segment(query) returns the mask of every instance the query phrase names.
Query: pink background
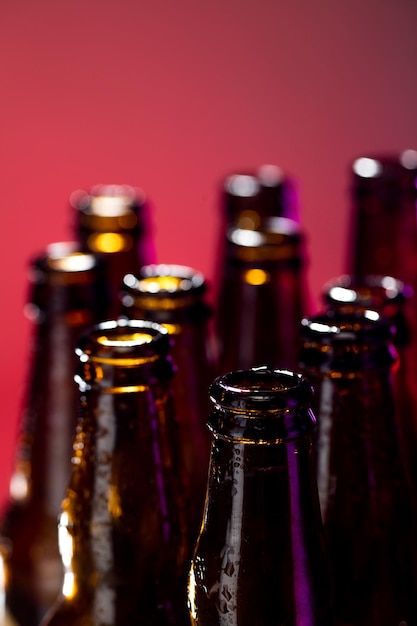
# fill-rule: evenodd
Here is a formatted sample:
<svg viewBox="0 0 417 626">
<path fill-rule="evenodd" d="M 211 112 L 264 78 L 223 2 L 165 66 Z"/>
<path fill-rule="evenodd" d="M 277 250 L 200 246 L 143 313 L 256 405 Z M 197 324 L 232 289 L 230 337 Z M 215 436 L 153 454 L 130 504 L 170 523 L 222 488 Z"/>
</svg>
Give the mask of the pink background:
<svg viewBox="0 0 417 626">
<path fill-rule="evenodd" d="M 72 0 L 66 3 L 53 0 L 2 0 L 0 4 L 0 104 L 1 228 L 0 265 L 2 345 L 1 374 L 0 502 L 7 492 L 26 370 L 30 325 L 22 314 L 27 292 L 27 259 L 53 241 L 72 238 L 68 199 L 72 191 L 99 183 L 124 183 L 144 187 L 153 206 L 154 237 L 159 261 L 185 263 L 203 271 L 213 285 L 219 220 L 218 183 L 227 173 L 265 163 L 276 163 L 296 177 L 300 186 L 303 224 L 308 237 L 310 258 L 309 277 L 311 292 L 316 299 L 325 280 L 345 270 L 350 205 L 348 191 L 350 161 L 363 153 L 417 148 L 417 3 L 413 0 L 256 0 Z"/>
</svg>

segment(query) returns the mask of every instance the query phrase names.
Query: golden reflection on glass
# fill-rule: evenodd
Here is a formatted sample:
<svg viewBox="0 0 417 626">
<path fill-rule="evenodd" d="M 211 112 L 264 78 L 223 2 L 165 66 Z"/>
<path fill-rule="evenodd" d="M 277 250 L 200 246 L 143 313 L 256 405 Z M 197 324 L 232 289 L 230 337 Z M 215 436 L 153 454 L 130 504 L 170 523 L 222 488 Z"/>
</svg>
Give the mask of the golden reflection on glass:
<svg viewBox="0 0 417 626">
<path fill-rule="evenodd" d="M 196 584 L 194 566 L 192 565 L 189 575 L 188 582 L 188 607 L 190 611 L 192 618 L 196 620 L 196 609 L 195 602 Z"/>
<path fill-rule="evenodd" d="M 51 268 L 58 271 L 71 272 L 87 271 L 95 266 L 96 262 L 93 256 L 94 255 L 86 254 L 79 252 L 81 253 L 74 253 L 59 257 L 49 257 L 48 263 Z"/>
<path fill-rule="evenodd" d="M 122 510 L 120 498 L 120 494 L 116 485 L 110 485 L 109 490 L 108 502 L 109 512 L 112 517 L 117 519 L 122 516 Z"/>
<path fill-rule="evenodd" d="M 74 574 L 71 568 L 72 562 L 74 541 L 68 529 L 68 527 L 70 520 L 67 512 L 63 511 L 60 516 L 58 526 L 58 542 L 59 550 L 64 568 L 64 576 L 62 588 L 63 595 L 68 599 L 73 597 L 75 593 L 75 587 Z"/>
<path fill-rule="evenodd" d="M 260 222 L 260 217 L 258 211 L 245 210 L 247 211 L 242 211 L 237 220 L 237 225 L 239 228 L 253 230 L 259 228 Z"/>
<path fill-rule="evenodd" d="M 115 337 L 110 338 L 105 335 L 97 336 L 97 342 L 102 345 L 110 347 L 131 347 L 145 344 L 149 343 L 153 340 L 153 336 L 147 333 L 139 332 L 135 333 L 129 333 Z"/>
<path fill-rule="evenodd" d="M 264 270 L 255 268 L 246 271 L 244 277 L 245 282 L 252 285 L 257 286 L 267 283 L 270 279 L 269 273 Z"/>
<path fill-rule="evenodd" d="M 111 233 L 94 233 L 88 237 L 88 247 L 96 252 L 107 253 L 114 253 L 129 250 L 132 246 L 132 241 L 131 237 L 125 234 Z"/>
</svg>

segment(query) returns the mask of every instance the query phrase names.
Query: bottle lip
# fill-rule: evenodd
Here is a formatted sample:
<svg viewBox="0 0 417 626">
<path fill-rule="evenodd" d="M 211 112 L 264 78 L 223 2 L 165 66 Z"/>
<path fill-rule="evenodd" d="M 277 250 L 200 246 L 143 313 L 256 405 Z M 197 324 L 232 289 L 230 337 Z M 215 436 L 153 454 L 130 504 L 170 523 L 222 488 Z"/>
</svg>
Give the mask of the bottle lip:
<svg viewBox="0 0 417 626">
<path fill-rule="evenodd" d="M 374 179 L 390 179 L 402 173 L 412 172 L 417 173 L 417 151 L 412 149 L 407 149 L 397 153 L 363 154 L 354 159 L 351 164 L 351 171 L 354 179 L 371 182 Z"/>
<path fill-rule="evenodd" d="M 394 346 L 395 326 L 391 320 L 375 311 L 362 309 L 349 311 L 334 309 L 302 320 L 300 333 L 302 344 L 299 356 L 300 369 L 308 375 L 314 373 L 326 373 L 340 378 L 346 376 L 350 378 L 362 376 L 364 371 L 389 369 L 398 357 Z"/>
<path fill-rule="evenodd" d="M 142 267 L 136 275 L 128 274 L 124 276 L 120 295 L 122 303 L 126 310 L 137 307 L 146 311 L 167 311 L 192 308 L 193 310 L 197 307 L 205 310 L 206 306 L 202 298 L 207 288 L 206 280 L 202 273 L 189 266 L 174 264 L 150 264 Z"/>
<path fill-rule="evenodd" d="M 125 216 L 137 212 L 144 203 L 146 199 L 146 195 L 143 189 L 123 184 L 99 184 L 94 186 L 89 190 L 78 190 L 73 192 L 70 197 L 70 204 L 81 213 L 99 218 L 116 218 Z"/>
<path fill-rule="evenodd" d="M 368 343 L 373 341 L 391 341 L 393 336 L 393 325 L 389 319 L 374 309 L 360 309 L 347 311 L 335 309 L 326 311 L 309 317 L 304 317 L 301 321 L 301 336 L 305 339 L 312 339 L 318 344 L 341 344 L 353 342 L 368 348 Z"/>
<path fill-rule="evenodd" d="M 274 164 L 267 163 L 250 170 L 242 170 L 231 173 L 222 180 L 223 212 L 228 223 L 233 223 L 241 227 L 247 227 L 257 229 L 267 217 L 287 217 L 299 222 L 299 214 L 298 197 L 295 180 L 280 167 Z"/>
<path fill-rule="evenodd" d="M 245 370 L 238 370 L 226 373 L 214 380 L 209 389 L 210 398 L 213 404 L 222 410 L 244 413 L 268 413 L 281 412 L 285 410 L 291 410 L 297 407 L 309 405 L 312 399 L 313 391 L 311 385 L 301 374 L 287 370 L 270 368 L 267 364 Z"/>
<path fill-rule="evenodd" d="M 75 351 L 81 363 L 90 362 L 126 367 L 139 365 L 156 361 L 160 358 L 168 355 L 170 348 L 171 342 L 168 330 L 158 323 L 146 320 L 131 320 L 123 318 L 112 320 L 102 322 L 92 327 L 87 334 L 81 337 Z"/>
<path fill-rule="evenodd" d="M 98 268 L 103 268 L 103 261 L 89 252 L 83 250 L 77 242 L 71 241 L 59 241 L 50 244 L 40 253 L 32 258 L 29 264 L 29 279 L 31 283 L 40 285 L 46 283 L 67 285 L 76 284 L 85 284 L 92 281 Z"/>
<path fill-rule="evenodd" d="M 324 303 L 329 304 L 333 306 L 344 307 L 351 305 L 357 306 L 368 309 L 383 307 L 392 304 L 400 304 L 411 298 L 413 294 L 413 290 L 411 286 L 398 279 L 391 276 L 372 274 L 361 276 L 343 274 L 332 279 L 326 282 L 323 287 L 322 296 Z"/>
<path fill-rule="evenodd" d="M 309 382 L 300 374 L 285 370 L 274 369 L 267 366 L 260 366 L 245 370 L 239 370 L 227 373 L 217 378 L 210 387 L 210 399 L 213 405 L 208 422 L 208 426 L 216 436 L 235 442 L 265 444 L 265 445 L 280 444 L 303 437 L 311 433 L 316 423 L 311 407 L 313 389 Z"/>
</svg>

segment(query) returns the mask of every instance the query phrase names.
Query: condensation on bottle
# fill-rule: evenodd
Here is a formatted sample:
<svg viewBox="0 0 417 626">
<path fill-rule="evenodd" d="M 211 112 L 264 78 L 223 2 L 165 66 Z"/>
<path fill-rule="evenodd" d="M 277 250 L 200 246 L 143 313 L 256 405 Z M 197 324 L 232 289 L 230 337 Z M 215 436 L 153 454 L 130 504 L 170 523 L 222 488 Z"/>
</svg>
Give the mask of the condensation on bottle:
<svg viewBox="0 0 417 626">
<path fill-rule="evenodd" d="M 303 320 L 301 327 L 303 346 L 300 355 L 300 369 L 315 389 L 313 406 L 318 426 L 314 441 L 318 489 L 322 516 L 333 569 L 335 592 L 335 626 L 365 626 L 387 624 L 417 624 L 416 554 L 417 540 L 415 511 L 401 448 L 395 412 L 392 371 L 397 356 L 392 340 L 392 322 L 374 310 L 356 310 L 349 313 L 342 310 L 330 310 Z"/>
<path fill-rule="evenodd" d="M 185 626 L 189 622 L 186 604 L 186 583 L 189 555 L 185 494 L 182 484 L 183 470 L 178 449 L 178 427 L 173 410 L 171 383 L 173 368 L 170 356 L 170 339 L 167 329 L 151 321 L 119 319 L 100 323 L 81 338 L 76 351 L 79 359 L 76 381 L 79 387 L 80 410 L 73 447 L 72 471 L 59 519 L 59 545 L 65 572 L 62 593 L 43 620 L 41 625 L 120 626 L 151 624 L 158 626 Z"/>
<path fill-rule="evenodd" d="M 57 539 L 57 518 L 70 474 L 72 446 L 78 408 L 78 392 L 73 381 L 77 360 L 74 351 L 80 335 L 91 325 L 100 319 L 101 311 L 107 306 L 105 277 L 102 263 L 92 255 L 81 252 L 75 242 L 55 242 L 29 262 L 29 296 L 25 311 L 32 324 L 31 344 L 28 350 L 25 389 L 23 394 L 15 461 L 11 476 L 9 498 L 2 513 L 0 533 L 9 548 L 6 560 L 7 572 L 6 596 L 7 608 L 21 626 L 37 626 L 41 617 L 59 592 L 63 574 Z"/>
<path fill-rule="evenodd" d="M 312 452 L 312 433 L 315 427 L 315 418 L 311 410 L 312 386 L 299 374 L 261 366 L 255 368 L 226 373 L 214 381 L 210 389 L 212 408 L 207 421 L 212 434 L 211 458 L 203 523 L 192 561 L 189 577 L 189 608 L 193 626 L 245 626 L 279 624 L 290 626 L 323 626 L 332 624 L 332 584 L 329 561 L 323 533 Z"/>
<path fill-rule="evenodd" d="M 193 546 L 196 539 L 201 522 L 206 487 L 210 445 L 209 433 L 206 423 L 209 406 L 208 390 L 215 373 L 214 350 L 211 326 L 212 309 L 207 300 L 208 284 L 202 273 L 188 266 L 169 264 L 145 265 L 136 276 L 130 274 L 124 277 L 121 293 L 122 313 L 128 317 L 151 320 L 163 325 L 169 332 L 172 342 L 171 353 L 175 368 L 175 375 L 172 382 L 175 409 L 180 429 L 180 446 L 186 470 L 187 484 L 190 496 L 190 529 Z"/>
</svg>

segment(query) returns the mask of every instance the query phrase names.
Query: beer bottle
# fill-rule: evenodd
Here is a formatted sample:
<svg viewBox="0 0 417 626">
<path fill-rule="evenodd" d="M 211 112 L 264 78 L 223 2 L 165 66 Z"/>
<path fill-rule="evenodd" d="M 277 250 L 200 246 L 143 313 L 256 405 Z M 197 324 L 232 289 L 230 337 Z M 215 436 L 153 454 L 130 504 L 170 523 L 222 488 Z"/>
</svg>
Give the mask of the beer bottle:
<svg viewBox="0 0 417 626">
<path fill-rule="evenodd" d="M 292 369 L 296 367 L 299 348 L 299 323 L 309 307 L 305 267 L 306 263 L 305 238 L 299 220 L 294 218 L 293 203 L 288 210 L 284 199 L 291 196 L 284 193 L 285 178 L 276 180 L 275 187 L 269 188 L 259 180 L 259 176 L 236 175 L 227 178 L 224 184 L 224 199 L 226 219 L 222 233 L 222 248 L 218 254 L 222 262 L 218 270 L 219 285 L 216 297 L 215 320 L 219 373 L 249 368 L 265 363 L 275 367 Z"/>
<path fill-rule="evenodd" d="M 417 190 L 415 182 L 417 174 L 417 151 L 406 150 L 398 154 L 381 154 L 359 157 L 352 163 L 350 177 L 351 221 L 347 265 L 347 273 L 359 276 L 371 275 L 392 276 L 416 288 L 417 284 L 417 229 L 416 212 Z"/>
<path fill-rule="evenodd" d="M 122 625 L 151 624 L 156 626 L 185 625 L 189 622 L 186 608 L 186 574 L 188 566 L 189 549 L 186 544 L 185 512 L 181 484 L 182 469 L 178 462 L 177 425 L 173 418 L 170 382 L 173 371 L 169 355 L 170 345 L 169 334 L 162 326 L 150 321 L 122 319 L 100 323 L 78 342 L 79 367 L 76 378 L 80 391 L 80 415 L 74 440 L 71 476 L 59 521 L 59 544 L 65 571 L 62 595 L 51 608 L 42 624 L 46 626 L 65 625 Z"/>
<path fill-rule="evenodd" d="M 395 356 L 391 338 L 391 324 L 374 310 L 350 313 L 331 311 L 304 319 L 301 328 L 303 343 L 300 358 L 301 370 L 315 388 L 314 406 L 318 425 L 316 444 L 317 478 L 322 516 L 333 569 L 335 592 L 335 626 L 355 626 L 417 623 L 416 554 L 417 538 L 413 503 L 405 473 L 395 417 L 392 383 L 392 368 Z"/>
<path fill-rule="evenodd" d="M 212 407 L 208 422 L 212 435 L 211 458 L 203 525 L 195 550 L 189 576 L 189 606 L 192 624 L 198 626 L 234 625 L 239 626 L 269 626 L 274 623 L 289 626 L 331 625 L 332 587 L 329 562 L 324 540 L 312 454 L 311 434 L 316 422 L 311 409 L 312 389 L 309 383 L 298 374 L 261 366 L 228 373 L 216 379 L 209 390 Z"/>
<path fill-rule="evenodd" d="M 74 232 L 84 251 L 103 256 L 106 267 L 107 279 L 111 296 L 108 314 L 102 318 L 116 318 L 119 314 L 120 300 L 118 296 L 119 290 L 124 274 L 137 272 L 143 264 L 155 262 L 155 248 L 153 243 L 149 205 L 143 190 L 126 185 L 97 185 L 88 192 L 84 191 L 74 192 L 71 196 L 71 205 L 75 209 Z"/>
<path fill-rule="evenodd" d="M 10 495 L 1 519 L 0 532 L 5 544 L 9 543 L 9 553 L 6 558 L 7 574 L 6 594 L 7 608 L 21 626 L 37 626 L 42 615 L 59 592 L 63 574 L 57 539 L 57 518 L 70 474 L 72 445 L 78 407 L 78 394 L 73 381 L 76 364 L 75 347 L 81 333 L 100 318 L 101 310 L 106 307 L 104 275 L 102 265 L 94 256 L 80 252 L 75 243 L 52 243 L 46 250 L 30 261 L 30 298 L 26 311 L 33 324 L 32 346 L 29 355 L 27 388 L 24 395 L 19 438 L 17 444 L 16 459 L 10 482 Z"/>
<path fill-rule="evenodd" d="M 208 389 L 214 373 L 214 356 L 209 323 L 211 315 L 211 309 L 206 300 L 207 283 L 203 275 L 193 268 L 181 265 L 158 264 L 144 266 L 137 276 L 130 274 L 124 277 L 121 293 L 122 310 L 127 317 L 152 320 L 163 325 L 169 331 L 172 341 L 171 353 L 176 372 L 172 382 L 175 409 L 180 429 L 180 447 L 184 459 L 190 499 L 190 529 L 193 546 L 201 523 L 206 486 L 210 445 L 210 439 L 206 421 L 209 406 Z"/>
<path fill-rule="evenodd" d="M 395 399 L 395 409 L 402 454 L 413 492 L 417 499 L 417 379 L 415 375 L 415 365 L 417 361 L 415 340 L 416 336 L 415 320 L 413 313 L 413 289 L 401 281 L 390 276 L 369 275 L 356 277 L 348 275 L 342 275 L 328 281 L 323 287 L 323 302 L 328 309 L 353 313 L 359 310 L 375 310 L 392 322 L 393 341 L 397 351 L 398 358 L 393 368 L 393 388 Z"/>
</svg>

